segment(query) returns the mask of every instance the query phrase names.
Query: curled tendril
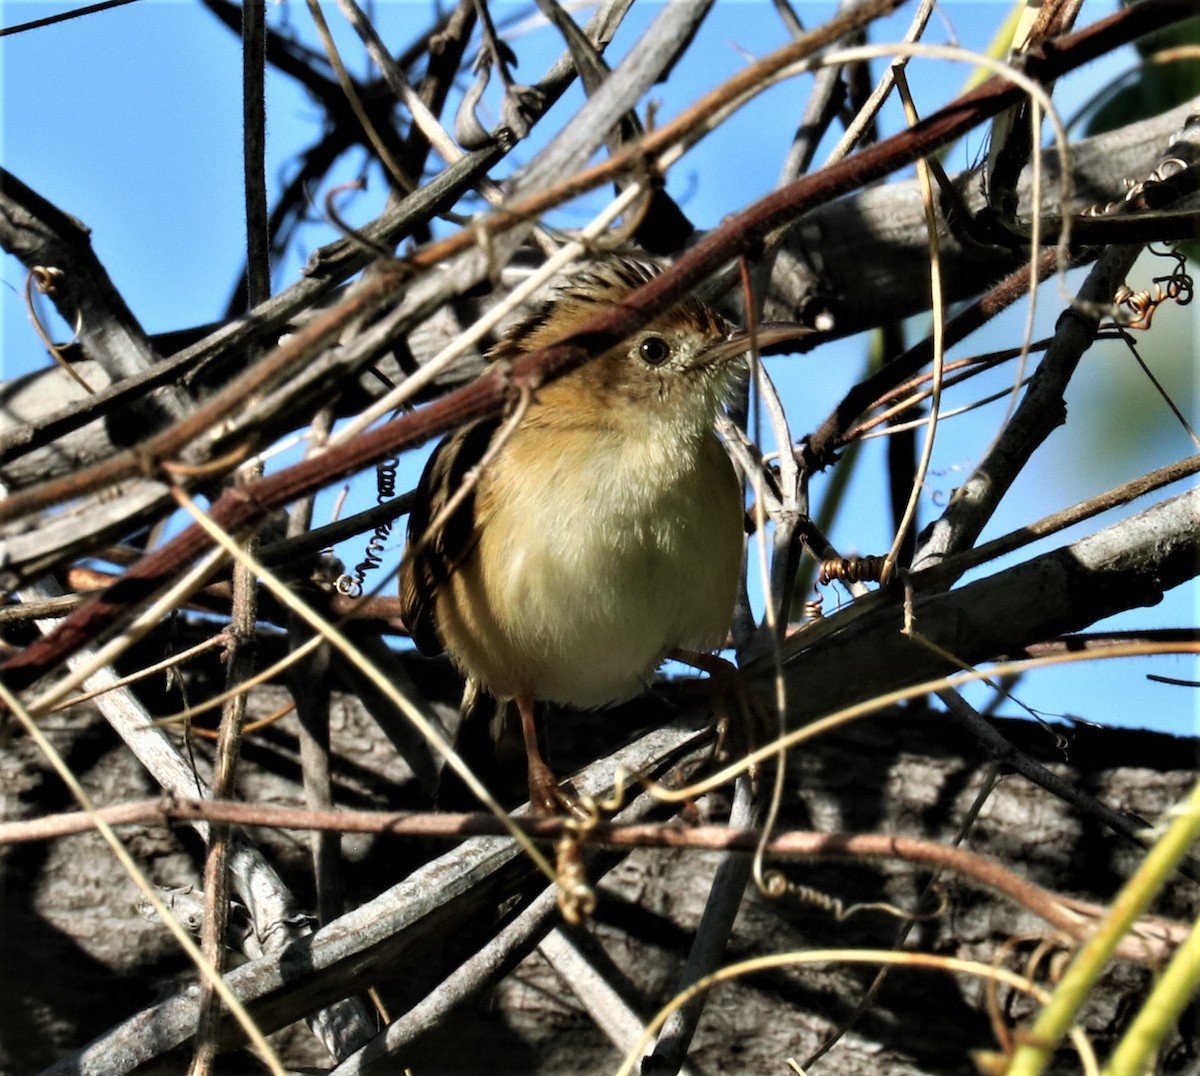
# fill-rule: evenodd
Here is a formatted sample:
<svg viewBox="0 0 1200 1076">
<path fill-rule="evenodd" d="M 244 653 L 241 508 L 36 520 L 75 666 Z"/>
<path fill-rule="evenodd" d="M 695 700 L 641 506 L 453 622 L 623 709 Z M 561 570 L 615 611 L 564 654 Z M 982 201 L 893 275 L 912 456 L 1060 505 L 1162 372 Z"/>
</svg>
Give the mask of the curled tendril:
<svg viewBox="0 0 1200 1076">
<path fill-rule="evenodd" d="M 377 525 L 365 548 L 363 559 L 357 564 L 352 573 L 342 573 L 333 584 L 338 593 L 344 596 L 355 598 L 362 596 L 365 577 L 367 573 L 379 567 L 393 525 L 390 520 Z M 389 457 L 379 462 L 376 467 L 377 495 L 376 503 L 381 505 L 395 497 L 397 471 L 399 464 L 399 457 Z"/>
<path fill-rule="evenodd" d="M 944 915 L 948 907 L 948 902 L 944 893 L 938 891 L 938 904 L 928 912 L 909 911 L 885 901 L 860 902 L 848 905 L 838 897 L 813 887 L 789 881 L 779 870 L 765 872 L 760 890 L 769 898 L 780 899 L 785 896 L 802 903 L 811 905 L 831 914 L 837 922 L 843 922 L 856 914 L 866 911 L 877 911 L 903 920 L 916 922 L 939 918 Z"/>
<path fill-rule="evenodd" d="M 59 346 L 53 342 L 39 317 L 33 296 L 34 287 L 41 294 L 51 296 L 57 295 L 61 282 L 66 280 L 66 273 L 61 268 L 38 265 L 31 268 L 27 274 L 25 286 L 25 301 L 28 315 L 38 337 L 57 364 L 87 392 L 94 395 L 95 391 L 75 368 L 65 359 Z M 79 338 L 82 325 L 81 313 L 76 319 L 71 343 L 75 343 Z"/>
<path fill-rule="evenodd" d="M 818 584 L 828 585 L 835 580 L 845 583 L 870 582 L 879 582 L 886 558 L 877 556 L 864 557 L 839 557 L 827 559 L 821 562 L 818 575 Z"/>
<path fill-rule="evenodd" d="M 605 813 L 611 814 L 619 810 L 624 804 L 627 774 L 619 766 L 614 776 L 613 794 L 607 799 L 598 801 L 590 796 L 582 796 L 572 804 L 572 816 L 566 822 L 563 834 L 555 844 L 558 891 L 557 903 L 565 921 L 572 925 L 578 925 L 588 919 L 596 910 L 597 898 L 587 879 L 586 868 L 582 854 L 583 847 L 593 830 L 603 819 Z"/>
<path fill-rule="evenodd" d="M 1118 312 L 1117 327 L 1144 330 L 1149 330 L 1158 307 L 1165 302 L 1173 302 L 1180 306 L 1187 306 L 1193 298 L 1194 281 L 1186 271 L 1186 257 L 1176 249 L 1160 251 L 1149 248 L 1157 256 L 1171 258 L 1176 262 L 1171 272 L 1163 276 L 1153 278 L 1151 288 L 1136 292 L 1126 286 L 1119 287 L 1112 300 Z"/>
</svg>

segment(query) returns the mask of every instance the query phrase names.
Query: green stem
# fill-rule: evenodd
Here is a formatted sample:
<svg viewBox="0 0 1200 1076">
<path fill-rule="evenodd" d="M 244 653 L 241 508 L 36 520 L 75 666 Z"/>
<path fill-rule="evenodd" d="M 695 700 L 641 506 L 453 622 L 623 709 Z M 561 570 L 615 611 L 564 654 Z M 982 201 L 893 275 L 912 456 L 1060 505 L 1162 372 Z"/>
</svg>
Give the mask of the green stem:
<svg viewBox="0 0 1200 1076">
<path fill-rule="evenodd" d="M 1167 829 L 1147 853 L 1136 872 L 1125 885 L 1096 931 L 1078 952 L 1033 1027 L 1027 1039 L 1014 1053 L 1006 1076 L 1040 1076 L 1120 941 L 1154 898 L 1200 833 L 1200 786 L 1199 782 L 1184 802 L 1172 812 L 1174 817 Z M 1137 1069 L 1117 1068 L 1109 1061 L 1108 1076 L 1125 1076 L 1141 1071 Z M 1195 978 L 1197 971 L 1193 968 L 1176 971 L 1178 982 L 1185 975 Z M 1143 1026 L 1166 1015 L 1147 1015 Z M 1181 959 L 1178 953 L 1172 961 L 1172 968 Z M 1135 1048 L 1131 1046 L 1126 1055 L 1132 1057 Z M 1148 1003 L 1142 1014 L 1151 1010 Z"/>
<path fill-rule="evenodd" d="M 1200 919 L 1198 919 L 1188 937 L 1175 954 L 1164 973 L 1110 1057 L 1103 1071 L 1103 1076 L 1139 1076 L 1150 1071 L 1153 1060 L 1162 1043 L 1175 1025 L 1190 998 L 1200 987 Z"/>
</svg>

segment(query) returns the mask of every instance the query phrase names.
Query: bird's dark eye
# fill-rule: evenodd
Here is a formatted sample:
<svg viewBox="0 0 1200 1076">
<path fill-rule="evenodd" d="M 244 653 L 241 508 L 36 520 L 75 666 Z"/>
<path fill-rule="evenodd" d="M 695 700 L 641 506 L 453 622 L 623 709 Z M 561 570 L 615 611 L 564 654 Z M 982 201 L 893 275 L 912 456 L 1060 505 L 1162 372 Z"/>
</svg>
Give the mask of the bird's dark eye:
<svg viewBox="0 0 1200 1076">
<path fill-rule="evenodd" d="M 670 347 L 661 337 L 651 336 L 643 340 L 639 346 L 639 354 L 643 361 L 654 366 L 660 365 L 666 361 L 670 355 Z"/>
</svg>

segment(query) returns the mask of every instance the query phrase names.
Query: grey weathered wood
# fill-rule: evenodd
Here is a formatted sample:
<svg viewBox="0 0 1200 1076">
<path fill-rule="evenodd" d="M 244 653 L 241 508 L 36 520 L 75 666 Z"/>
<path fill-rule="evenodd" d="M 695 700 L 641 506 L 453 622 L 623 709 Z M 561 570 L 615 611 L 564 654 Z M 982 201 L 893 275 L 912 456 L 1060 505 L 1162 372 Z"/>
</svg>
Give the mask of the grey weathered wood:
<svg viewBox="0 0 1200 1076">
<path fill-rule="evenodd" d="M 974 664 L 1018 650 L 1029 643 L 1084 628 L 1119 611 L 1157 603 L 1165 591 L 1193 579 L 1200 573 L 1200 488 L 1165 500 L 1076 542 L 945 593 L 936 593 L 940 576 L 953 574 L 953 563 L 912 576 L 916 597 L 913 613 L 915 629 L 965 663 Z M 857 601 L 846 611 L 791 636 L 780 645 L 788 690 L 788 722 L 799 724 L 852 703 L 962 669 L 903 633 L 902 595 L 877 592 Z M 769 677 L 770 659 L 760 659 L 748 668 L 752 676 Z"/>
<path fill-rule="evenodd" d="M 93 250 L 87 225 L 60 210 L 8 172 L 0 168 L 0 247 L 19 258 L 28 271 L 40 268 L 59 270 L 51 297 L 67 325 L 76 326 L 91 358 L 103 365 L 113 380 L 143 372 L 159 360 L 146 336 Z M 133 408 L 145 422 L 161 422 L 186 413 L 187 396 L 171 386 L 140 402 Z"/>
<path fill-rule="evenodd" d="M 930 309 L 928 275 L 910 272 L 912 265 L 928 261 L 928 244 L 923 207 L 916 180 L 891 183 L 858 192 L 807 214 L 792 226 L 778 253 L 763 316 L 771 320 L 790 320 L 813 304 L 831 309 L 839 335 L 856 332 Z M 1183 152 L 1184 159 L 1193 159 L 1200 132 L 1195 124 L 1187 125 L 1197 106 L 1188 103 L 1131 126 L 1071 143 L 1072 196 L 1069 208 L 1074 212 L 1122 199 L 1126 180 L 1145 180 L 1165 153 Z M 974 243 L 942 222 L 939 227 L 939 252 L 948 302 L 974 297 L 1029 259 L 1023 251 Z M 1050 148 L 1043 154 L 1042 211 L 1052 216 L 1059 214 L 1059 153 Z M 956 175 L 954 182 L 968 208 L 976 214 L 986 203 L 978 173 Z M 1031 171 L 1025 170 L 1019 187 L 1021 220 L 1029 221 Z M 1197 211 L 1200 204 L 1193 195 L 1173 208 L 1184 214 Z"/>
<path fill-rule="evenodd" d="M 434 939 L 494 902 L 533 869 L 513 842 L 505 837 L 475 841 L 451 852 L 412 873 L 408 878 L 307 937 L 290 942 L 281 954 L 271 954 L 231 971 L 225 978 L 249 1007 L 262 1027 L 272 1030 L 357 991 L 360 982 L 396 969 Z M 98 1040 L 47 1068 L 44 1076 L 116 1076 L 182 1045 L 194 1031 L 196 1003 L 191 991 L 185 991 L 113 1028 Z M 576 784 L 581 793 L 602 798 L 610 793 L 618 766 L 627 773 L 657 770 L 665 760 L 685 756 L 706 740 L 706 732 L 684 727 L 653 732 L 578 777 Z"/>
<path fill-rule="evenodd" d="M 764 313 L 771 320 L 789 320 L 816 304 L 833 308 L 836 336 L 854 333 L 928 309 L 928 285 L 916 274 L 894 270 L 926 255 L 925 220 L 915 183 L 901 182 L 859 192 L 806 215 L 790 229 L 770 278 Z M 1197 129 L 1183 126 L 1194 107 L 1186 105 L 1143 122 L 1076 143 L 1072 146 L 1074 209 L 1121 197 L 1123 180 L 1147 176 L 1166 151 L 1193 154 Z M 322 273 L 285 289 L 244 319 L 233 321 L 171 359 L 180 371 L 222 362 L 290 319 L 302 324 L 313 305 L 361 262 L 350 261 L 333 279 Z M 424 283 L 428 292 L 380 335 L 403 331 L 418 362 L 433 357 L 462 327 L 452 300 L 482 279 L 477 265 Z M 942 233 L 940 254 L 951 301 L 974 296 L 1019 262 L 1019 257 L 968 243 L 951 232 Z M 258 413 L 264 420 L 274 414 L 278 430 L 296 421 L 303 392 L 327 393 L 329 384 L 346 383 L 349 368 L 363 364 L 343 355 L 307 375 L 288 390 Z M 8 437 L 29 436 L 28 427 L 50 420 L 61 376 L 50 368 L 21 380 L 19 391 L 38 405 L 21 407 L 16 425 L 4 431 Z M 83 462 L 106 457 L 117 449 L 102 423 L 93 423 L 69 457 Z M 476 155 L 469 155 L 424 187 L 417 202 L 444 196 L 440 188 L 463 182 Z M 420 207 L 407 200 L 379 217 L 377 241 L 384 241 Z M 1052 149 L 1045 154 L 1044 211 L 1057 212 L 1057 153 Z M 962 175 L 956 181 L 968 206 L 978 210 L 985 203 L 979 184 Z M 457 384 L 479 368 L 477 358 L 460 363 L 441 384 Z M 10 486 L 21 489 L 43 464 L 31 462 L 12 474 Z M 320 265 L 342 265 L 344 241 L 338 241 L 320 258 Z M 1021 185 L 1023 216 L 1028 216 L 1028 175 Z M 369 360 L 377 359 L 385 349 L 382 341 L 369 344 Z M 51 466 L 41 477 L 58 472 L 51 453 L 39 458 Z M 381 391 L 377 381 L 363 382 L 369 394 Z M 1182 213 L 1196 203 L 1191 199 L 1178 207 Z"/>
<path fill-rule="evenodd" d="M 207 796 L 210 773 L 204 763 L 184 757 L 167 731 L 154 720 L 129 687 L 116 686 L 118 676 L 109 665 L 92 674 L 85 683 L 85 690 L 109 689 L 96 699 L 96 705 L 133 756 L 146 768 L 166 794 L 180 797 Z M 251 955 L 279 953 L 289 942 L 305 936 L 312 930 L 306 915 L 274 867 L 243 831 L 234 831 L 229 842 L 228 867 L 232 889 L 253 924 Z M 361 1002 L 350 997 L 311 1014 L 312 1028 L 335 1057 L 348 1053 L 370 1037 L 371 1020 Z M 53 597 L 58 587 L 47 581 L 33 586 L 25 596 Z M 88 664 L 94 656 L 91 648 L 84 648 L 68 662 L 72 669 Z M 209 826 L 198 821 L 192 825 L 201 839 L 207 842 Z M 45 632 L 53 629 L 54 621 L 40 621 L 38 627 Z"/>
</svg>

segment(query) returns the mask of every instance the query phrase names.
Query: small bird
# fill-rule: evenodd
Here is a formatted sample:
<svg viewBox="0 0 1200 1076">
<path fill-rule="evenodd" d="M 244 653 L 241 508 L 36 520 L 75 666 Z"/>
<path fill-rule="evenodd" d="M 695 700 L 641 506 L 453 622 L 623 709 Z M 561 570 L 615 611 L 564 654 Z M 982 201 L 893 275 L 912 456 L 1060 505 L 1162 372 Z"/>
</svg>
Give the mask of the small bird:
<svg viewBox="0 0 1200 1076">
<path fill-rule="evenodd" d="M 732 617 L 743 550 L 744 499 L 734 469 L 714 430 L 714 419 L 737 378 L 736 358 L 748 348 L 712 308 L 690 297 L 607 352 L 537 390 L 515 429 L 508 432 L 459 505 L 437 524 L 438 515 L 488 450 L 503 420 L 486 418 L 457 431 L 439 443 L 423 472 L 410 515 L 399 585 L 404 618 L 417 647 L 428 655 L 446 650 L 467 678 L 499 700 L 516 700 L 528 759 L 530 795 L 534 808 L 550 812 L 561 799 L 554 776 L 539 752 L 534 717 L 535 699 L 588 709 L 604 707 L 641 694 L 661 662 L 675 650 L 709 650 L 725 644 Z M 491 361 L 509 360 L 561 340 L 655 275 L 656 267 L 633 259 L 610 256 L 578 271 L 539 312 L 510 331 L 488 354 Z"/>
</svg>

